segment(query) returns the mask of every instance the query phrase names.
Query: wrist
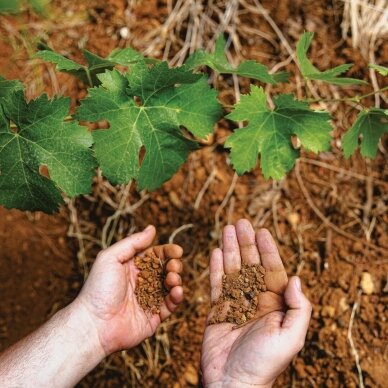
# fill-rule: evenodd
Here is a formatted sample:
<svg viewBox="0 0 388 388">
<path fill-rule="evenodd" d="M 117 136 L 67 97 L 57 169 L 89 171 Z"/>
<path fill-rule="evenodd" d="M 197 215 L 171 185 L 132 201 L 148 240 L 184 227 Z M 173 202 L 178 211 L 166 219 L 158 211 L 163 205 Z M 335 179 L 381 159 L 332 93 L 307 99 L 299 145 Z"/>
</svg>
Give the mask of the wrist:
<svg viewBox="0 0 388 388">
<path fill-rule="evenodd" d="M 92 368 L 102 361 L 106 356 L 104 349 L 101 345 L 98 331 L 94 321 L 88 310 L 77 297 L 72 303 L 57 313 L 59 319 L 63 320 L 65 327 L 65 332 L 67 336 L 67 342 L 77 344 L 77 352 L 83 354 Z"/>
</svg>

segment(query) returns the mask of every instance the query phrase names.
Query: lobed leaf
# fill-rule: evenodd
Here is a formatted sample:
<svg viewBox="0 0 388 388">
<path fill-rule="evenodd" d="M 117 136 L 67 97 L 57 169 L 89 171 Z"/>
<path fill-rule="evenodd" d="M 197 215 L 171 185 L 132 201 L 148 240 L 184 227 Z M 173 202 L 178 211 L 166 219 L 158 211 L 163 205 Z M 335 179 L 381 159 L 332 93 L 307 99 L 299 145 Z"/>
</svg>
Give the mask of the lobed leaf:
<svg viewBox="0 0 388 388">
<path fill-rule="evenodd" d="M 165 61 L 148 68 L 145 63 L 139 63 L 133 67 L 130 74 L 124 75 L 116 70 L 108 71 L 98 76 L 101 82 L 101 86 L 89 90 L 89 96 L 83 101 L 77 111 L 76 117 L 81 120 L 94 122 L 107 119 L 111 128 L 105 130 L 94 130 L 93 135 L 95 143 L 95 153 L 104 175 L 114 184 L 125 183 L 132 179 L 137 179 L 139 188 L 155 189 L 172 176 L 186 159 L 189 153 L 198 147 L 197 143 L 184 135 L 181 129 L 182 125 L 195 136 L 204 138 L 211 132 L 215 123 L 223 113 L 215 91 L 210 89 L 206 78 L 198 74 L 194 74 L 185 67 L 170 69 Z M 146 154 L 141 153 L 143 147 Z"/>
<path fill-rule="evenodd" d="M 256 166 L 258 156 L 261 156 L 261 166 L 264 176 L 268 178 L 281 179 L 294 165 L 296 160 L 300 152 L 292 146 L 292 136 L 297 136 L 305 148 L 314 152 L 324 151 L 329 148 L 331 138 L 330 134 L 331 128 L 329 122 L 330 116 L 327 112 L 310 110 L 307 102 L 295 100 L 292 95 L 280 95 L 274 98 L 275 109 L 271 110 L 267 105 L 265 92 L 262 88 L 252 85 L 250 94 L 242 96 L 240 101 L 227 117 L 236 121 L 245 121 L 249 122 L 244 128 L 238 129 L 226 140 L 225 147 L 231 149 L 231 161 L 238 174 L 242 174 L 251 170 Z"/>
<path fill-rule="evenodd" d="M 21 11 L 23 6 L 25 3 L 29 3 L 32 8 L 37 12 L 41 13 L 45 13 L 46 9 L 46 7 L 50 2 L 50 0 L 0 0 L 0 13 L 17 13 Z"/>
<path fill-rule="evenodd" d="M 383 66 L 375 64 L 369 64 L 368 67 L 374 69 L 379 73 L 384 76 L 388 76 L 388 67 Z"/>
<path fill-rule="evenodd" d="M 20 11 L 22 4 L 22 0 L 0 0 L 0 13 L 16 13 Z"/>
<path fill-rule="evenodd" d="M 255 61 L 251 60 L 241 62 L 237 68 L 233 68 L 229 62 L 225 53 L 226 42 L 224 36 L 221 34 L 217 40 L 215 45 L 215 49 L 213 53 L 208 53 L 201 49 L 192 54 L 186 61 L 185 65 L 192 69 L 193 69 L 203 66 L 207 66 L 221 74 L 233 74 L 261 81 L 266 83 L 275 84 L 278 82 L 286 82 L 288 79 L 288 73 L 284 72 L 270 74 L 267 67 Z"/>
<path fill-rule="evenodd" d="M 343 137 L 343 149 L 346 158 L 349 158 L 359 146 L 359 139 L 362 135 L 361 146 L 361 153 L 364 157 L 375 158 L 376 156 L 379 140 L 383 135 L 388 133 L 388 110 L 386 109 L 373 108 L 369 110 L 365 110 L 360 112 L 351 128 L 347 131 Z"/>
<path fill-rule="evenodd" d="M 92 140 L 91 134 L 84 128 L 73 122 L 64 121 L 70 107 L 70 99 L 64 98 L 57 98 L 50 101 L 45 94 L 27 104 L 22 90 L 18 90 L 3 98 L 1 102 L 2 108 L 0 112 L 0 203 L 8 208 L 17 208 L 23 210 L 40 210 L 51 213 L 57 210 L 62 201 L 61 191 L 70 196 L 74 196 L 90 192 L 95 165 L 91 150 Z M 42 168 L 47 169 L 49 178 L 40 173 Z"/>
<path fill-rule="evenodd" d="M 348 70 L 353 64 L 344 64 L 325 71 L 318 70 L 310 61 L 307 56 L 308 51 L 315 33 L 309 32 L 304 32 L 297 44 L 296 49 L 296 54 L 300 70 L 302 74 L 306 79 L 315 80 L 337 85 L 369 84 L 365 81 L 346 77 L 338 77 Z"/>
<path fill-rule="evenodd" d="M 8 80 L 1 76 L 0 77 L 0 98 L 3 98 L 7 96 L 11 93 L 15 91 L 22 90 L 24 90 L 24 86 L 20 81 L 16 80 Z"/>
<path fill-rule="evenodd" d="M 101 83 L 96 75 L 103 73 L 107 70 L 112 70 L 117 65 L 127 66 L 129 67 L 140 62 L 148 62 L 143 56 L 132 48 L 116 49 L 111 52 L 105 59 L 85 49 L 81 50 L 88 65 L 83 65 L 71 60 L 64 56 L 51 50 L 48 46 L 43 45 L 44 49 L 37 52 L 34 56 L 55 64 L 57 71 L 64 72 L 75 76 L 91 86 L 97 86 Z"/>
</svg>

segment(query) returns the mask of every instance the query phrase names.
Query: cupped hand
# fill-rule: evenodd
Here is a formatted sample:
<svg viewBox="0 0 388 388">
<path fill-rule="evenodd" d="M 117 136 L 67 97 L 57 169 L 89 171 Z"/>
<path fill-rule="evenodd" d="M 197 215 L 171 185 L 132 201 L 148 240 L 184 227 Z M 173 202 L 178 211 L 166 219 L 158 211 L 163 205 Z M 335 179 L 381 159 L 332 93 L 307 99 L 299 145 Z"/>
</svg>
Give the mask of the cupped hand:
<svg viewBox="0 0 388 388">
<path fill-rule="evenodd" d="M 131 348 L 153 334 L 160 323 L 168 317 L 176 309 L 183 299 L 183 289 L 181 285 L 181 278 L 179 274 L 182 270 L 182 264 L 180 259 L 182 255 L 182 248 L 177 245 L 171 244 L 150 247 L 155 236 L 155 230 L 154 226 L 148 226 L 144 231 L 131 235 L 99 253 L 86 282 L 76 302 L 87 310 L 92 324 L 96 327 L 100 343 L 106 355 L 110 354 L 118 350 Z M 135 265 L 134 260 L 135 255 L 141 256 L 152 250 L 161 260 L 167 262 L 166 267 L 167 272 L 165 284 L 169 292 L 161 306 L 159 314 L 145 313 L 136 300 L 135 290 L 139 271 Z"/>
<path fill-rule="evenodd" d="M 205 386 L 241 387 L 245 385 L 271 386 L 277 377 L 288 365 L 292 359 L 303 347 L 311 313 L 311 305 L 302 292 L 299 277 L 288 278 L 274 241 L 268 230 L 262 229 L 255 233 L 249 221 L 243 219 L 237 222 L 236 227 L 229 225 L 223 229 L 223 250 L 217 248 L 213 251 L 210 264 L 211 302 L 216 302 L 222 291 L 222 278 L 224 274 L 231 274 L 240 270 L 242 261 L 248 264 L 261 264 L 267 270 L 264 277 L 267 290 L 259 295 L 256 317 L 246 324 L 237 329 L 233 323 L 224 323 L 208 325 L 204 337 L 201 364 Z M 213 308 L 210 316 L 215 313 Z"/>
</svg>

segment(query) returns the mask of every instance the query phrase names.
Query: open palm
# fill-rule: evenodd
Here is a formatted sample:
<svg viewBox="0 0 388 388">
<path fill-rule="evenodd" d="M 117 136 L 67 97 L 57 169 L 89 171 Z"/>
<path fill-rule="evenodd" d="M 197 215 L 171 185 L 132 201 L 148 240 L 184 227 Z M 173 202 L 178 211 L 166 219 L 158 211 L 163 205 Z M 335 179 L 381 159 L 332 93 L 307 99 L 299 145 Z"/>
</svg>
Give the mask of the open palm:
<svg viewBox="0 0 388 388">
<path fill-rule="evenodd" d="M 300 280 L 292 277 L 289 282 L 275 243 L 267 230 L 263 229 L 255 233 L 248 220 L 240 220 L 235 227 L 230 225 L 225 227 L 223 233 L 223 250 L 217 248 L 213 252 L 210 265 L 211 299 L 213 304 L 219 297 L 222 290 L 222 275 L 240 271 L 242 261 L 248 264 L 262 264 L 266 270 L 264 278 L 267 287 L 267 291 L 259 295 L 258 307 L 255 319 L 237 329 L 232 323 L 224 323 L 207 326 L 202 349 L 202 370 L 205 385 L 241 386 L 245 384 L 249 385 L 270 386 L 303 345 L 311 313 L 311 305 L 300 291 Z M 287 305 L 289 309 L 285 314 Z"/>
<path fill-rule="evenodd" d="M 79 297 L 80 302 L 86 306 L 97 328 L 101 344 L 108 355 L 117 350 L 131 348 L 152 335 L 160 323 L 172 313 L 183 299 L 183 290 L 181 286 L 181 279 L 179 274 L 183 268 L 180 259 L 183 251 L 179 246 L 172 244 L 157 246 L 149 248 L 155 236 L 155 229 L 151 227 L 144 231 L 133 235 L 117 243 L 99 254 L 86 283 Z M 167 274 L 165 284 L 169 291 L 162 306 L 159 314 L 145 313 L 138 303 L 135 294 L 138 272 L 133 259 L 136 254 L 142 256 L 152 250 L 162 261 L 168 261 L 166 266 Z"/>
</svg>

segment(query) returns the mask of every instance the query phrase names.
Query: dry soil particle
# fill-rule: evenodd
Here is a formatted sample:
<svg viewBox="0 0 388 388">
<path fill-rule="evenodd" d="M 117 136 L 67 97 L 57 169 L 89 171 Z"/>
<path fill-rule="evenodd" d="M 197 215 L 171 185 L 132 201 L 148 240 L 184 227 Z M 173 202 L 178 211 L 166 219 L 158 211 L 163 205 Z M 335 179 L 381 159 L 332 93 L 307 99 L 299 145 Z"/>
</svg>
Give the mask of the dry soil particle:
<svg viewBox="0 0 388 388">
<path fill-rule="evenodd" d="M 222 293 L 220 297 L 216 302 L 215 307 L 215 312 L 209 323 L 211 324 L 227 322 L 241 325 L 253 318 L 257 310 L 259 293 L 266 291 L 264 279 L 265 268 L 258 264 L 253 265 L 243 264 L 239 272 L 234 273 L 223 276 L 222 285 Z"/>
<path fill-rule="evenodd" d="M 144 311 L 149 311 L 153 314 L 160 314 L 160 307 L 168 293 L 168 291 L 164 284 L 165 276 L 166 276 L 165 267 L 163 261 L 152 252 L 147 254 L 143 257 L 137 256 L 135 258 L 135 264 L 140 271 L 138 275 L 138 280 L 135 292 L 138 302 Z"/>
</svg>

